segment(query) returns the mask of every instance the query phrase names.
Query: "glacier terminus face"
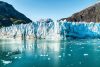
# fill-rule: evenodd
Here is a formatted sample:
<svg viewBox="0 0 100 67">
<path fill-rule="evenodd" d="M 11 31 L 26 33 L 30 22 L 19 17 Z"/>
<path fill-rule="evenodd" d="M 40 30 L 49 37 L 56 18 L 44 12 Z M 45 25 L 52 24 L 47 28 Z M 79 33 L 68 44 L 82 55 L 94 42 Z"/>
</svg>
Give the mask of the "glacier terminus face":
<svg viewBox="0 0 100 67">
<path fill-rule="evenodd" d="M 13 25 L 9 27 L 4 27 L 0 29 L 0 36 L 1 36 L 0 38 L 22 38 L 20 39 L 26 38 L 31 39 L 35 38 L 44 39 L 59 39 L 57 40 L 62 39 L 66 39 L 67 37 L 78 38 L 99 38 L 100 36 L 100 23 L 90 22 L 91 23 L 83 22 L 73 22 L 61 21 L 55 22 L 51 19 L 41 19 L 41 20 L 34 22 L 26 24 L 14 25 Z"/>
<path fill-rule="evenodd" d="M 61 22 L 59 22 L 60 31 L 60 35 L 64 38 L 67 37 L 80 38 L 99 38 L 100 36 L 100 23 L 96 23 L 92 22 L 89 23 L 85 22 L 68 22 L 64 21 L 66 22 L 63 21 Z"/>
</svg>

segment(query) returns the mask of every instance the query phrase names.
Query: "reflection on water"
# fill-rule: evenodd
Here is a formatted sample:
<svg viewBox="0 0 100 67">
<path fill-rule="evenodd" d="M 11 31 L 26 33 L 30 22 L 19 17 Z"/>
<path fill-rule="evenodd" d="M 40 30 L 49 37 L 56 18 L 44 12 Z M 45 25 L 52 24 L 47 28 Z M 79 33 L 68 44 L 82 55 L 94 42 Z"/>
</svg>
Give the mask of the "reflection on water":
<svg viewBox="0 0 100 67">
<path fill-rule="evenodd" d="M 93 67 L 100 67 L 100 39 L 80 39 L 76 40 L 70 39 L 65 40 L 67 41 L 63 40 L 57 41 L 41 40 L 26 40 L 22 41 L 14 40 L 0 40 L 0 67 L 90 67 L 88 66 Z"/>
</svg>

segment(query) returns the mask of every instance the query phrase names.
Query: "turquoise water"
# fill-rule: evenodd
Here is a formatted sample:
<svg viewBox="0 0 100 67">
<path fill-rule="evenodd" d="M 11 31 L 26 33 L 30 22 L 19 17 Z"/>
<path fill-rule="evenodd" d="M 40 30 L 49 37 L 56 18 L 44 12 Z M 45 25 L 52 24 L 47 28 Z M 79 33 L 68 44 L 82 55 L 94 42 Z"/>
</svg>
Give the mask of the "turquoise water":
<svg viewBox="0 0 100 67">
<path fill-rule="evenodd" d="M 26 41 L 15 40 L 11 39 L 13 40 L 0 40 L 0 67 L 100 67 L 100 39 L 70 39 L 57 41 L 43 40 L 24 40 Z"/>
</svg>

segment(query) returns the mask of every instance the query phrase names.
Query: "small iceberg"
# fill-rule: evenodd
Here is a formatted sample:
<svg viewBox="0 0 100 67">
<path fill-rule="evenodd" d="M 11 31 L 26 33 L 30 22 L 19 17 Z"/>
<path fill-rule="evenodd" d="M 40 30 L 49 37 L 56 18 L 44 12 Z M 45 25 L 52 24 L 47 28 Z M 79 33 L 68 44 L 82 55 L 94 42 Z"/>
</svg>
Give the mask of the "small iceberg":
<svg viewBox="0 0 100 67">
<path fill-rule="evenodd" d="M 84 56 L 88 56 L 88 54 L 84 54 Z"/>
<path fill-rule="evenodd" d="M 8 64 L 12 63 L 12 61 L 1 60 L 3 64 L 7 65 Z"/>
</svg>

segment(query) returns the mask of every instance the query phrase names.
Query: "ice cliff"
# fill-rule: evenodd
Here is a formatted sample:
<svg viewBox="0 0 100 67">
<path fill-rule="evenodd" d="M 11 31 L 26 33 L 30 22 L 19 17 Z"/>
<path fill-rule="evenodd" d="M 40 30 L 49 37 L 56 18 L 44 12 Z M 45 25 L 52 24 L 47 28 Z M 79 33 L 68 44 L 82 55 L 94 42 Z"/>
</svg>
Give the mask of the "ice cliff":
<svg viewBox="0 0 100 67">
<path fill-rule="evenodd" d="M 9 27 L 4 27 L 0 29 L 0 38 L 44 38 L 44 39 L 49 37 L 50 35 L 50 34 L 54 33 L 54 24 L 53 20 L 49 19 L 41 19 L 41 20 L 31 23 L 26 24 L 14 25 L 13 25 Z"/>
<path fill-rule="evenodd" d="M 99 38 L 100 36 L 100 23 L 96 23 L 92 22 L 89 23 L 85 22 L 70 22 L 64 21 L 54 22 L 53 20 L 49 19 L 43 19 L 39 20 L 39 21 L 27 24 L 15 25 L 13 25 L 9 27 L 5 27 L 0 29 L 0 38 L 20 38 L 18 37 L 23 38 L 36 38 L 51 39 L 66 39 L 67 37 L 78 38 Z"/>
<path fill-rule="evenodd" d="M 96 23 L 92 22 L 89 23 L 85 22 L 70 22 L 64 21 L 60 21 L 59 24 L 60 29 L 59 27 L 60 31 L 60 36 L 62 36 L 64 38 L 68 37 L 79 38 L 99 38 L 100 36 L 100 23 Z"/>
</svg>

